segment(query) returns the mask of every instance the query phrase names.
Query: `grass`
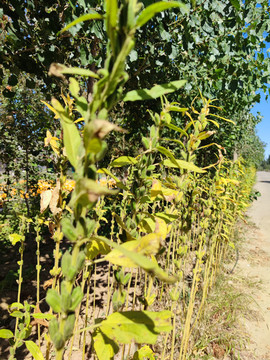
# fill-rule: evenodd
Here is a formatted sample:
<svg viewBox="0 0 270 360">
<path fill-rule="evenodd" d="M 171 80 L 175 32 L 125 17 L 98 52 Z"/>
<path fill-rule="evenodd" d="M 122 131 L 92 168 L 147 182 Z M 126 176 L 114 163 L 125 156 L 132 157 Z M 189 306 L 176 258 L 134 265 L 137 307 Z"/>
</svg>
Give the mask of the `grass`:
<svg viewBox="0 0 270 360">
<path fill-rule="evenodd" d="M 239 283 L 242 279 L 236 276 L 232 277 L 221 273 L 218 277 L 215 285 L 210 294 L 202 317 L 198 327 L 194 332 L 192 342 L 193 352 L 188 359 L 223 359 L 227 354 L 230 359 L 237 359 L 240 353 L 246 346 L 248 339 L 244 331 L 239 324 L 241 317 L 250 315 L 249 309 L 253 302 L 252 298 L 239 289 Z"/>
<path fill-rule="evenodd" d="M 236 250 L 240 252 L 240 257 L 245 256 L 244 237 L 243 224 L 236 228 L 234 235 L 234 239 L 235 249 L 230 248 L 227 256 L 229 263 L 223 264 L 220 272 L 206 302 L 203 314 L 198 325 L 194 331 L 190 344 L 192 351 L 188 358 L 190 360 L 198 359 L 202 360 L 219 359 L 228 359 L 235 360 L 242 359 L 241 353 L 244 352 L 250 340 L 241 324 L 241 320 L 245 317 L 250 319 L 256 317 L 257 312 L 253 310 L 257 305 L 254 299 L 249 294 L 253 291 L 258 289 L 262 286 L 256 279 L 249 278 L 247 282 L 247 277 L 237 273 L 237 265 L 232 274 L 231 270 L 237 262 Z"/>
</svg>

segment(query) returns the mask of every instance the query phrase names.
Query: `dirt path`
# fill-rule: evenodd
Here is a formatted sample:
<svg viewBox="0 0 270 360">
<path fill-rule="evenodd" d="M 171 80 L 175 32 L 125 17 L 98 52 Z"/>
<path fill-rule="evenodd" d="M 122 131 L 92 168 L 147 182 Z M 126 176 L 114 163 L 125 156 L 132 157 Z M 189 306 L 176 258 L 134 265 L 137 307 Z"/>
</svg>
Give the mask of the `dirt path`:
<svg viewBox="0 0 270 360">
<path fill-rule="evenodd" d="M 240 260 L 238 266 L 238 271 L 245 277 L 247 282 L 253 282 L 257 283 L 256 289 L 251 295 L 258 305 L 258 307 L 254 306 L 254 312 L 257 316 L 252 320 L 244 319 L 244 325 L 248 334 L 251 339 L 250 347 L 256 359 L 261 360 L 270 360 L 270 172 L 257 172 L 257 182 L 255 187 L 262 195 L 256 200 L 248 211 L 248 215 L 256 227 L 246 234 L 247 240 L 244 245 L 248 249 L 247 254 L 244 258 L 240 256 Z"/>
</svg>

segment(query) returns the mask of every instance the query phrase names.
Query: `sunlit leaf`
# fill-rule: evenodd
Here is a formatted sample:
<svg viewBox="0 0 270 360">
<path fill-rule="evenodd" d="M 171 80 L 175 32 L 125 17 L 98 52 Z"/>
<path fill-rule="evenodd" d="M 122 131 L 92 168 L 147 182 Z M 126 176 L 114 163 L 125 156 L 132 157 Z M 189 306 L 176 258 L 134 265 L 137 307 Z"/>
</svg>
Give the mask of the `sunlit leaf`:
<svg viewBox="0 0 270 360">
<path fill-rule="evenodd" d="M 36 360 L 44 360 L 44 358 L 40 349 L 33 341 L 25 341 L 25 344 L 27 348 L 31 354 L 34 358 Z"/>
<path fill-rule="evenodd" d="M 180 7 L 185 8 L 187 7 L 183 4 L 177 1 L 165 2 L 166 1 L 161 1 L 154 4 L 150 5 L 143 10 L 139 16 L 136 22 L 136 27 L 140 27 L 142 26 L 158 13 L 171 8 L 175 8 Z"/>
<path fill-rule="evenodd" d="M 12 244 L 13 245 L 14 245 L 18 242 L 20 242 L 23 238 L 23 236 L 19 234 L 15 233 L 9 235 L 9 239 Z"/>
<path fill-rule="evenodd" d="M 135 158 L 128 156 L 121 156 L 113 161 L 110 165 L 110 167 L 121 167 L 129 165 L 133 165 L 137 163 L 138 162 Z"/>
<path fill-rule="evenodd" d="M 60 33 L 66 31 L 72 27 L 78 24 L 79 23 L 86 21 L 93 20 L 102 20 L 103 18 L 103 16 L 97 13 L 91 13 L 89 14 L 85 14 L 76 19 L 69 24 L 63 29 L 62 29 Z"/>
<path fill-rule="evenodd" d="M 154 86 L 150 89 L 146 89 L 134 90 L 129 92 L 124 96 L 123 101 L 134 101 L 145 100 L 154 99 L 158 98 L 163 95 L 177 91 L 179 89 L 185 85 L 186 81 L 184 80 L 180 80 L 176 81 L 173 81 L 169 83 L 160 85 L 156 85 Z"/>
<path fill-rule="evenodd" d="M 175 160 L 177 161 L 177 165 L 169 159 L 165 159 L 163 162 L 165 166 L 173 168 L 177 168 L 177 167 L 181 169 L 185 169 L 193 172 L 202 173 L 206 172 L 206 171 L 200 168 L 193 164 L 193 163 L 182 160 Z"/>
<path fill-rule="evenodd" d="M 112 360 L 119 350 L 119 348 L 116 342 L 109 338 L 103 333 L 98 329 L 93 333 L 94 348 L 98 359 L 99 360 Z"/>
<path fill-rule="evenodd" d="M 97 237 L 100 238 L 110 246 L 115 249 L 120 251 L 124 256 L 130 259 L 134 263 L 144 269 L 144 270 L 152 275 L 157 277 L 164 282 L 173 283 L 177 280 L 177 277 L 173 276 L 169 276 L 166 272 L 159 267 L 157 263 L 148 259 L 148 258 L 141 254 L 134 251 L 131 251 L 128 249 L 115 243 L 104 237 Z"/>
<path fill-rule="evenodd" d="M 100 330 L 109 338 L 118 343 L 127 344 L 133 341 L 136 343 L 146 343 L 153 344 L 156 342 L 158 334 L 162 332 L 167 332 L 172 329 L 171 320 L 172 315 L 170 311 L 165 310 L 160 312 L 140 311 L 136 311 L 116 312 L 108 316 L 106 320 L 102 321 L 100 325 Z"/>
<path fill-rule="evenodd" d="M 9 339 L 13 337 L 13 334 L 10 330 L 6 329 L 0 329 L 0 338 Z"/>
</svg>

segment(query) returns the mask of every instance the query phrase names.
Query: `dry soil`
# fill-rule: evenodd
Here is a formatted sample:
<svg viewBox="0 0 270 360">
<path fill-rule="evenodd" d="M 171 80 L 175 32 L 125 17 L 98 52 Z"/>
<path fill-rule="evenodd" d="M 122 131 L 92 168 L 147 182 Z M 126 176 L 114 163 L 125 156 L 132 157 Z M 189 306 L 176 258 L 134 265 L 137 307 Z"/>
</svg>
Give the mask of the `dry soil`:
<svg viewBox="0 0 270 360">
<path fill-rule="evenodd" d="M 254 312 L 258 315 L 250 319 L 243 320 L 246 331 L 250 338 L 250 348 L 255 359 L 262 360 L 270 360 L 270 172 L 257 172 L 257 182 L 254 188 L 262 194 L 253 204 L 248 211 L 248 215 L 251 222 L 254 223 L 255 227 L 249 227 L 250 230 L 245 233 L 246 240 L 244 245 L 248 251 L 245 256 L 241 256 L 237 267 L 239 272 L 246 278 L 247 288 L 249 283 L 255 283 L 255 290 L 251 291 L 250 295 L 254 300 Z"/>
</svg>

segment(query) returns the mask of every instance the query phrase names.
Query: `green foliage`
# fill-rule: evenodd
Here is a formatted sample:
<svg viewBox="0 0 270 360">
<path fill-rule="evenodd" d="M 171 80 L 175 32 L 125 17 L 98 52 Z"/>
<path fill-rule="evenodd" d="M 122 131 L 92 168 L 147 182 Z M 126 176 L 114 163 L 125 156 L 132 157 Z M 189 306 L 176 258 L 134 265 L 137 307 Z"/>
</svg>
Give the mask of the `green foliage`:
<svg viewBox="0 0 270 360">
<path fill-rule="evenodd" d="M 179 95 L 171 95 L 172 99 L 181 99 L 181 103 L 190 104 L 197 95 L 199 88 L 207 98 L 216 98 L 228 117 L 236 122 L 236 127 L 223 123 L 214 141 L 226 148 L 228 156 L 232 158 L 251 106 L 254 102 L 258 102 L 261 98 L 255 91 L 262 88 L 266 93 L 269 80 L 269 60 L 264 53 L 269 30 L 268 0 L 261 1 L 259 7 L 255 1 L 244 2 L 225 0 L 221 1 L 201 0 L 184 4 L 176 2 L 154 3 L 145 0 L 142 5 L 149 8 L 138 8 L 141 12 L 131 25 L 136 31 L 136 44 L 127 57 L 127 68 L 131 77 L 125 85 L 127 92 L 136 89 L 142 94 L 142 89 L 150 89 L 153 85 L 153 79 L 159 79 L 158 83 L 167 83 L 173 80 L 185 79 L 185 85 Z M 101 20 L 106 12 L 104 1 L 80 1 L 74 6 L 72 2 L 52 1 L 48 4 L 24 3 L 21 8 L 16 1 L 11 8 L 6 0 L 2 4 L 3 22 L 2 63 L 5 69 L 10 69 L 9 82 L 13 89 L 5 88 L 4 95 L 13 97 L 17 90 L 16 80 L 20 71 L 35 74 L 41 83 L 41 87 L 45 93 L 57 92 L 60 86 L 67 87 L 62 75 L 56 80 L 48 76 L 47 69 L 52 62 L 69 64 L 73 69 L 66 67 L 66 74 L 94 75 L 102 66 L 106 57 L 106 45 L 108 33 L 112 46 L 113 57 L 122 45 L 116 41 L 117 15 L 110 10 L 110 17 L 106 24 L 107 35 L 103 29 Z M 158 103 L 152 100 L 148 105 L 127 103 L 119 111 L 124 113 L 122 122 L 131 133 L 125 137 L 129 141 L 137 141 L 138 127 L 143 133 L 147 130 L 150 120 L 146 110 L 146 106 L 157 112 Z M 88 77 L 85 97 L 90 100 L 93 87 L 93 79 Z M 32 87 L 33 81 L 28 79 L 26 85 Z M 131 5 L 127 10 L 127 17 L 133 9 Z M 71 32 L 72 36 L 63 30 L 66 23 L 65 29 Z M 181 117 L 176 121 L 181 126 Z M 115 120 L 120 117 L 115 113 Z M 117 143 L 122 141 L 117 136 Z M 208 157 L 215 157 L 209 152 Z M 30 40 L 25 42 L 26 37 Z"/>
</svg>

